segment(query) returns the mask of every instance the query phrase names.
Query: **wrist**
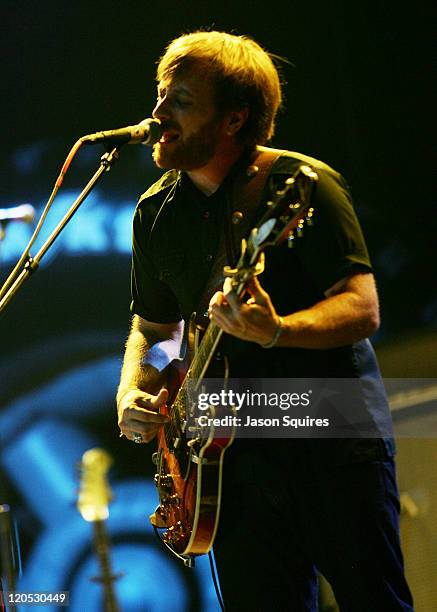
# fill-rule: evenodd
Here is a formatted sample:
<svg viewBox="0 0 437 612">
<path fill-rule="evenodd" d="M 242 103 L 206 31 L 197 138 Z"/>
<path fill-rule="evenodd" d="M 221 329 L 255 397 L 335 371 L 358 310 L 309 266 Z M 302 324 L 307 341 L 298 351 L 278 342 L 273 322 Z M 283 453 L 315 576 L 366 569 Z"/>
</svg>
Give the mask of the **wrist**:
<svg viewBox="0 0 437 612">
<path fill-rule="evenodd" d="M 117 406 L 119 406 L 126 396 L 131 392 L 137 390 L 136 387 L 132 386 L 131 387 L 123 388 L 118 390 L 116 397 L 116 402 Z"/>
<path fill-rule="evenodd" d="M 262 344 L 261 343 L 261 347 L 266 349 L 273 348 L 277 343 L 281 335 L 283 328 L 284 324 L 284 320 L 283 317 L 279 316 L 278 315 L 277 320 L 276 329 L 272 337 L 269 342 Z"/>
</svg>

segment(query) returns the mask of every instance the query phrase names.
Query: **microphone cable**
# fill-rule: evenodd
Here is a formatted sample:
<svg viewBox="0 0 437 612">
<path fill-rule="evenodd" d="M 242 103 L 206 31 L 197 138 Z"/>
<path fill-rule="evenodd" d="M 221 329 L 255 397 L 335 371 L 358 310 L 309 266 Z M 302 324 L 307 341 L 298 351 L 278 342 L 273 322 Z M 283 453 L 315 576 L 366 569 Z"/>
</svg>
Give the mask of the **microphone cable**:
<svg viewBox="0 0 437 612">
<path fill-rule="evenodd" d="M 215 560 L 213 557 L 212 551 L 208 551 L 208 556 L 210 565 L 211 573 L 218 602 L 222 611 L 223 612 L 225 611 L 224 603 L 218 581 L 217 573 L 215 565 Z"/>
</svg>

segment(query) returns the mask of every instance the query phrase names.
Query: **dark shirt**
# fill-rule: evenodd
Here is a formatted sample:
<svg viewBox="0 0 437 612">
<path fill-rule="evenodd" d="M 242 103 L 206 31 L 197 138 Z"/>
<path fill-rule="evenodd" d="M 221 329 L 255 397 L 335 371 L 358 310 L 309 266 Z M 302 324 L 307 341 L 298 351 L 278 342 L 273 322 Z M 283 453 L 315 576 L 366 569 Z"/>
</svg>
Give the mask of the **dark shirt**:
<svg viewBox="0 0 437 612">
<path fill-rule="evenodd" d="M 232 179 L 232 174 L 212 196 L 207 197 L 195 187 L 187 175 L 170 170 L 140 198 L 135 214 L 133 227 L 132 312 L 147 320 L 160 323 L 188 320 L 192 312 L 197 310 L 215 258 L 218 254 L 221 236 L 229 224 L 232 205 L 229 201 Z M 322 162 L 300 154 L 284 152 L 272 168 L 266 190 L 293 174 L 303 161 L 315 169 L 319 177 L 314 199 L 315 217 L 314 226 L 306 230 L 303 237 L 295 240 L 296 248 L 288 249 L 286 244 L 266 251 L 266 270 L 260 279 L 279 314 L 284 315 L 310 307 L 324 299 L 326 291 L 342 278 L 357 272 L 371 272 L 371 265 L 362 233 L 352 203 L 348 188 L 342 176 Z M 273 348 L 267 352 L 257 344 L 243 341 L 225 334 L 223 338 L 223 350 L 230 358 L 232 378 L 272 377 L 277 378 L 366 378 L 372 388 L 366 397 L 367 410 L 387 413 L 388 409 L 373 350 L 367 339 L 353 345 L 326 350 L 315 350 L 288 348 Z M 314 447 L 321 448 L 329 442 L 334 463 L 357 459 L 382 457 L 385 452 L 393 454 L 392 440 L 339 440 L 338 448 L 334 453 L 332 440 L 318 440 Z"/>
</svg>

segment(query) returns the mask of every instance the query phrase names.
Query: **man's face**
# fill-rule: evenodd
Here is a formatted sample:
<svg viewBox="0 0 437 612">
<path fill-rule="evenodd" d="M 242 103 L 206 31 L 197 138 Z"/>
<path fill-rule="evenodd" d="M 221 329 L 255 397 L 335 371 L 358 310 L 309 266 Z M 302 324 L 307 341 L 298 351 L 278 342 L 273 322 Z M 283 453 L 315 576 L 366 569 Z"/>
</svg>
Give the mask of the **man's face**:
<svg viewBox="0 0 437 612">
<path fill-rule="evenodd" d="M 153 117 L 160 120 L 163 134 L 159 142 L 154 145 L 153 158 L 158 167 L 165 169 L 177 169 L 188 171 L 204 167 L 214 156 L 222 134 L 222 120 L 215 106 L 213 85 L 205 76 L 201 69 L 193 69 L 179 77 L 159 82 L 157 103 L 153 113 Z"/>
</svg>

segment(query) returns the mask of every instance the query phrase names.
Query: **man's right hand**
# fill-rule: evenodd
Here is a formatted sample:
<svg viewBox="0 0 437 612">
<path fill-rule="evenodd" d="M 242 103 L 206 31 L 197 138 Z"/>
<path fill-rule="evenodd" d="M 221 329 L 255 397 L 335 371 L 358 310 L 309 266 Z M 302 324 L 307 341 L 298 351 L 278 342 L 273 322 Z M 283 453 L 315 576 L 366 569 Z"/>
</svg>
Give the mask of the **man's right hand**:
<svg viewBox="0 0 437 612">
<path fill-rule="evenodd" d="M 118 423 L 121 433 L 125 435 L 129 440 L 134 440 L 134 433 L 142 435 L 142 442 L 150 442 L 155 436 L 162 425 L 168 421 L 168 417 L 158 412 L 159 408 L 167 401 L 169 392 L 163 387 L 157 395 L 152 395 L 138 389 L 133 389 L 127 392 L 123 395 L 118 403 Z"/>
</svg>

